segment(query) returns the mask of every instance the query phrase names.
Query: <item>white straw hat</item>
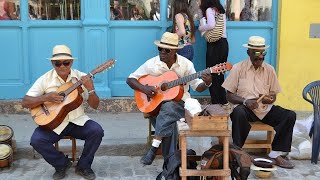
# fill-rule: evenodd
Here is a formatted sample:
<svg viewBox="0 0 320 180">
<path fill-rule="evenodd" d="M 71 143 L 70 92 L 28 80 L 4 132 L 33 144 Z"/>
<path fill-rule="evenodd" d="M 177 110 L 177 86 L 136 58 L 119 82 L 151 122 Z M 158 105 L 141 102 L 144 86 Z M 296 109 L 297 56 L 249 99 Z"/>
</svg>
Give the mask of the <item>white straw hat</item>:
<svg viewBox="0 0 320 180">
<path fill-rule="evenodd" d="M 158 40 L 154 41 L 155 45 L 156 45 L 162 48 L 171 49 L 179 49 L 183 48 L 183 45 L 179 45 L 179 38 L 177 34 L 175 33 L 165 32 L 162 36 L 161 40 L 160 41 Z"/>
<path fill-rule="evenodd" d="M 47 58 L 47 59 L 52 60 L 59 60 L 72 59 L 72 60 L 77 58 L 73 58 L 72 55 L 71 51 L 69 47 L 65 45 L 56 45 L 53 49 L 52 53 L 52 57 L 51 58 Z"/>
<path fill-rule="evenodd" d="M 249 39 L 248 44 L 243 44 L 244 47 L 252 49 L 266 49 L 270 47 L 269 45 L 265 45 L 265 39 L 263 37 L 257 36 L 251 36 Z"/>
</svg>

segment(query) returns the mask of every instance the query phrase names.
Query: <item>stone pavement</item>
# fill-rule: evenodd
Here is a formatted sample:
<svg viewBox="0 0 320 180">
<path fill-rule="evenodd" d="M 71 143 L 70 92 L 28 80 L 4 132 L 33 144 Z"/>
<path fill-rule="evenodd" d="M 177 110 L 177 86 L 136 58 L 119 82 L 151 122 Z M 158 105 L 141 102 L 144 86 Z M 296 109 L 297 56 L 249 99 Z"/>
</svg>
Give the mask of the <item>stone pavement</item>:
<svg viewBox="0 0 320 180">
<path fill-rule="evenodd" d="M 105 131 L 105 135 L 93 163 L 92 168 L 96 174 L 98 179 L 130 179 L 134 180 L 147 179 L 154 180 L 157 175 L 161 172 L 163 160 L 159 156 L 152 165 L 143 167 L 139 162 L 140 157 L 144 154 L 146 147 L 147 127 L 148 123 L 143 117 L 141 113 L 93 113 L 88 115 L 101 124 Z M 0 124 L 8 125 L 13 128 L 15 134 L 15 138 L 17 146 L 16 152 L 14 154 L 14 160 L 12 167 L 0 169 L 0 180 L 28 179 L 32 180 L 37 179 L 52 179 L 52 175 L 55 170 L 41 158 L 37 153 L 34 159 L 32 149 L 29 143 L 30 136 L 36 126 L 31 118 L 29 114 L 0 114 Z M 316 179 L 320 179 L 320 165 L 311 165 L 310 160 L 294 160 L 296 167 L 290 170 L 281 168 L 278 168 L 269 179 L 306 179 L 311 180 Z M 66 179 L 80 179 L 82 178 L 74 173 L 73 166 L 67 173 Z M 59 143 L 62 150 L 70 149 L 70 141 L 64 140 Z M 77 140 L 77 144 L 78 156 L 80 153 L 83 145 L 82 141 Z M 311 112 L 298 114 L 298 119 L 309 116 Z M 252 172 L 248 179 L 257 179 Z"/>
</svg>

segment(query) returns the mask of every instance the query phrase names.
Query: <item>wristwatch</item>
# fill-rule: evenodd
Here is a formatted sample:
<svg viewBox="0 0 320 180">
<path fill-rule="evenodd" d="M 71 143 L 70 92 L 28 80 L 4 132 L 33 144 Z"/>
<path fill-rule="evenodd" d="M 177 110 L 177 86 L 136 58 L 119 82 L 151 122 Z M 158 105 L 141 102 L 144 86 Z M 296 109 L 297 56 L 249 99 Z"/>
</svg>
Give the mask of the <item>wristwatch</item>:
<svg viewBox="0 0 320 180">
<path fill-rule="evenodd" d="M 246 106 L 246 101 L 249 99 L 246 99 L 243 101 L 243 105 Z"/>
</svg>

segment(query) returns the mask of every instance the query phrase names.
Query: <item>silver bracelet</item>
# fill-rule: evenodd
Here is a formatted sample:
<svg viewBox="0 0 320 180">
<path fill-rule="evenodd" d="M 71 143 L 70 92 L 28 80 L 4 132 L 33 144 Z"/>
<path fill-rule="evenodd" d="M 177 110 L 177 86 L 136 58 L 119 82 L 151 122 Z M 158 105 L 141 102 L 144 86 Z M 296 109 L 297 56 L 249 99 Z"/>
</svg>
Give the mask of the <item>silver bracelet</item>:
<svg viewBox="0 0 320 180">
<path fill-rule="evenodd" d="M 246 99 L 243 101 L 243 105 L 246 106 L 246 101 L 249 99 Z"/>
<path fill-rule="evenodd" d="M 208 86 L 204 81 L 204 85 L 207 87 L 210 87 L 212 85 L 212 81 Z"/>
<path fill-rule="evenodd" d="M 91 94 L 95 92 L 95 89 L 88 91 L 88 94 Z"/>
</svg>

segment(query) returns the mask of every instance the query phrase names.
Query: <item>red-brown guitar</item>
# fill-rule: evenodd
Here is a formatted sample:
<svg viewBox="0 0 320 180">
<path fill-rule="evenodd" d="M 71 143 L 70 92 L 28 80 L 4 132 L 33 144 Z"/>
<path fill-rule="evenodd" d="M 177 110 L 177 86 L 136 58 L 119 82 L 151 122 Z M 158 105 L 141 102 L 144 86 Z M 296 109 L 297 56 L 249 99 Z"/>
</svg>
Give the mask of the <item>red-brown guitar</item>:
<svg viewBox="0 0 320 180">
<path fill-rule="evenodd" d="M 79 92 L 78 87 L 82 85 L 82 81 L 80 80 L 75 83 L 69 82 L 62 85 L 55 91 L 64 96 L 64 101 L 60 103 L 46 102 L 36 107 L 31 109 L 31 114 L 36 124 L 43 128 L 48 130 L 52 130 L 59 126 L 65 118 L 68 113 L 73 110 L 77 108 L 82 104 L 83 100 L 82 96 Z M 115 60 L 109 60 L 99 66 L 88 74 L 87 76 L 91 78 L 95 74 L 103 71 L 108 68 L 114 65 Z"/>
<path fill-rule="evenodd" d="M 157 93 L 152 99 L 142 92 L 135 89 L 135 98 L 137 106 L 140 111 L 144 113 L 156 114 L 159 109 L 158 106 L 164 101 L 169 100 L 173 100 L 177 101 L 181 100 L 184 92 L 183 89 L 183 85 L 190 81 L 200 77 L 204 73 L 217 73 L 215 74 L 223 73 L 232 69 L 232 64 L 225 62 L 227 63 L 222 63 L 193 74 L 180 78 L 179 78 L 175 72 L 169 71 L 159 76 L 146 75 L 142 77 L 138 80 L 141 84 L 145 85 L 154 86 L 156 87 Z M 166 90 L 162 90 L 163 84 L 166 84 L 167 88 Z"/>
</svg>

